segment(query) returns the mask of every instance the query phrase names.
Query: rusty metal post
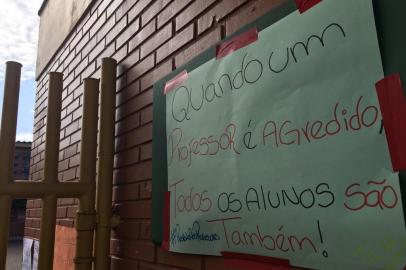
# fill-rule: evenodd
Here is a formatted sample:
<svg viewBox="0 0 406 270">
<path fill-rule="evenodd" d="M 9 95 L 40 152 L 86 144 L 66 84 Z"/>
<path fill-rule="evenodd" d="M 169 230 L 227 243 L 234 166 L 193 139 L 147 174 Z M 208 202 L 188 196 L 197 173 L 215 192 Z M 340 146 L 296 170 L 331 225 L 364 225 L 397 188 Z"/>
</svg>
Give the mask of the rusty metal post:
<svg viewBox="0 0 406 270">
<path fill-rule="evenodd" d="M 51 72 L 49 75 L 49 83 L 47 109 L 46 137 L 45 160 L 44 176 L 43 183 L 48 184 L 53 184 L 58 182 L 59 141 L 60 137 L 61 113 L 63 82 L 63 73 Z M 56 194 L 48 194 L 43 199 L 43 203 L 41 223 L 40 246 L 38 265 L 38 269 L 45 270 L 52 270 L 53 266 L 55 233 L 56 218 L 57 198 Z"/>
<path fill-rule="evenodd" d="M 98 99 L 98 79 L 85 79 L 81 150 L 80 181 L 76 183 L 58 183 L 59 144 L 63 80 L 63 74 L 52 71 L 49 76 L 44 177 L 43 182 L 13 182 L 13 168 L 19 89 L 19 80 L 21 73 L 21 65 L 15 62 L 7 62 L 4 101 L 0 138 L 0 152 L 2 156 L 0 168 L 0 268 L 5 268 L 9 227 L 11 196 L 19 197 L 42 198 L 43 202 L 38 268 L 42 270 L 53 270 L 57 198 L 66 197 L 78 197 L 80 201 L 77 217 L 77 246 L 75 262 L 75 270 L 92 270 L 93 255 L 97 256 L 93 267 L 98 270 L 109 269 L 110 265 L 109 247 L 110 243 L 112 187 L 115 125 L 116 61 L 107 57 L 102 60 L 101 102 L 98 180 L 97 187 L 95 182 L 97 141 Z M 95 194 L 97 190 L 97 221 L 95 209 Z M 95 226 L 96 230 L 95 246 L 93 241 Z"/>
<path fill-rule="evenodd" d="M 4 92 L 0 138 L 0 152 L 2 156 L 0 164 L 0 189 L 4 186 L 13 181 L 13 171 L 14 153 L 16 130 L 17 123 L 18 105 L 20 83 L 21 69 L 22 65 L 19 63 L 10 61 L 6 63 L 6 67 L 4 88 Z M 9 231 L 10 217 L 11 199 L 9 195 L 0 195 L 0 269 L 5 269 Z"/>
<path fill-rule="evenodd" d="M 84 79 L 82 124 L 81 145 L 80 168 L 80 178 L 79 182 L 88 185 L 88 190 L 80 199 L 76 222 L 77 236 L 75 264 L 75 270 L 91 270 L 93 263 L 93 246 L 95 223 L 95 218 L 96 214 L 95 209 L 96 171 L 97 137 L 98 112 L 99 80 L 90 78 Z"/>
<path fill-rule="evenodd" d="M 111 58 L 103 58 L 102 61 L 101 82 L 100 129 L 99 156 L 97 190 L 97 220 L 95 250 L 95 269 L 100 270 L 105 270 L 110 269 L 110 245 L 112 196 L 114 152 L 115 128 L 115 107 L 116 85 L 116 61 Z"/>
</svg>

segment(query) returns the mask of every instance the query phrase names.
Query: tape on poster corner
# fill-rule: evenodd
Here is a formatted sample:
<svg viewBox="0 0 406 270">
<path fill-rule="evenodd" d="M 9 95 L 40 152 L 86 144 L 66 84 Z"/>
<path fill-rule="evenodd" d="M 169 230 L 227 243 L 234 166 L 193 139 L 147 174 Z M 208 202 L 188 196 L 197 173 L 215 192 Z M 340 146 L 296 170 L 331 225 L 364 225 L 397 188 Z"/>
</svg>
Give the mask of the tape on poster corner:
<svg viewBox="0 0 406 270">
<path fill-rule="evenodd" d="M 244 47 L 258 40 L 258 32 L 256 28 L 254 28 L 250 30 L 220 44 L 216 47 L 216 58 L 219 59 L 228 55 L 239 49 Z"/>
<path fill-rule="evenodd" d="M 183 83 L 188 79 L 188 72 L 185 70 L 184 70 L 171 80 L 165 83 L 164 89 L 164 93 L 165 95 L 169 92 L 173 90 L 177 87 L 181 85 Z"/>
<path fill-rule="evenodd" d="M 241 253 L 225 252 L 221 252 L 224 259 L 225 264 L 227 267 L 236 268 L 247 270 L 289 270 L 291 269 L 289 260 L 280 258 L 268 257 L 261 256 Z"/>
<path fill-rule="evenodd" d="M 165 201 L 163 217 L 163 239 L 162 246 L 161 246 L 164 250 L 169 251 L 169 244 L 170 224 L 170 193 L 169 191 L 165 193 Z"/>
<path fill-rule="evenodd" d="M 295 0 L 297 7 L 300 13 L 303 13 L 310 9 L 321 2 L 323 0 Z"/>
<path fill-rule="evenodd" d="M 406 169 L 406 98 L 403 91 L 401 80 L 399 74 L 395 74 L 388 76 L 376 83 L 376 88 L 383 120 L 385 133 L 387 138 L 387 141 L 392 163 L 392 167 L 395 172 Z"/>
</svg>

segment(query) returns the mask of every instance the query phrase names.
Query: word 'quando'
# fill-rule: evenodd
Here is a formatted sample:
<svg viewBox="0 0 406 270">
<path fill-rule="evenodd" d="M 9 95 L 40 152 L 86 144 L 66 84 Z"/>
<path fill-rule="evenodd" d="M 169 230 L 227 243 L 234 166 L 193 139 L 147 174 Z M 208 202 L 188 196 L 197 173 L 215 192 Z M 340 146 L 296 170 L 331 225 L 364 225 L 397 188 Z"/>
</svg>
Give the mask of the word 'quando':
<svg viewBox="0 0 406 270">
<path fill-rule="evenodd" d="M 316 45 L 326 47 L 326 38 L 327 34 L 332 35 L 339 35 L 346 39 L 346 34 L 344 29 L 339 23 L 332 23 L 325 27 L 320 35 L 314 34 L 310 35 L 306 42 L 297 42 L 292 46 L 286 48 L 286 55 L 285 63 L 280 67 L 276 67 L 275 63 L 280 61 L 275 61 L 275 53 L 273 50 L 270 54 L 265 65 L 261 59 L 247 59 L 247 54 L 244 55 L 239 70 L 234 74 L 225 73 L 219 76 L 217 81 L 206 84 L 202 84 L 199 91 L 189 87 L 181 86 L 176 89 L 171 96 L 171 114 L 174 120 L 180 123 L 184 121 L 191 120 L 191 115 L 192 111 L 198 112 L 206 105 L 211 103 L 226 96 L 226 94 L 242 88 L 246 84 L 255 84 L 261 79 L 267 69 L 273 74 L 281 73 L 287 69 L 289 65 L 298 63 L 304 52 L 307 57 L 312 53 L 311 47 Z"/>
</svg>

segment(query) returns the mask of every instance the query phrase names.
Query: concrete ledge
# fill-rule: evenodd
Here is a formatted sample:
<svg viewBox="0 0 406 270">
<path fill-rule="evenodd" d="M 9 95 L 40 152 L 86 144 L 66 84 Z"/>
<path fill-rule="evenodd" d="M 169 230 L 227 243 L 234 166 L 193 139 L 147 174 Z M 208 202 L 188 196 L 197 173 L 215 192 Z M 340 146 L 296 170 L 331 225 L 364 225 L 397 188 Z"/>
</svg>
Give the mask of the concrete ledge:
<svg viewBox="0 0 406 270">
<path fill-rule="evenodd" d="M 40 75 L 47 66 L 75 26 L 80 20 L 89 6 L 95 0 L 44 0 L 39 11 L 40 21 L 36 70 L 36 79 Z"/>
</svg>

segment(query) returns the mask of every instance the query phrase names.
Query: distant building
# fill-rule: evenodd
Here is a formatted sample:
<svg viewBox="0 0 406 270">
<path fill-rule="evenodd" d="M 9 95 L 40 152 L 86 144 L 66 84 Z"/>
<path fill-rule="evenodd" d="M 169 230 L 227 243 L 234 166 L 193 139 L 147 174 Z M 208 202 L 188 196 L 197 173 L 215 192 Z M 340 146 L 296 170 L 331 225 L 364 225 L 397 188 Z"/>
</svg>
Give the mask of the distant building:
<svg viewBox="0 0 406 270">
<path fill-rule="evenodd" d="M 15 148 L 14 165 L 14 179 L 19 180 L 28 180 L 29 176 L 30 161 L 31 151 L 31 142 L 16 142 Z"/>
<path fill-rule="evenodd" d="M 14 180 L 28 180 L 29 176 L 30 161 L 31 151 L 31 142 L 16 142 L 15 146 L 14 165 L 13 169 L 14 175 Z M 14 240 L 18 239 L 22 239 L 24 235 L 24 230 L 26 211 L 26 199 L 15 199 L 12 203 L 11 218 L 10 235 L 10 239 Z"/>
</svg>

